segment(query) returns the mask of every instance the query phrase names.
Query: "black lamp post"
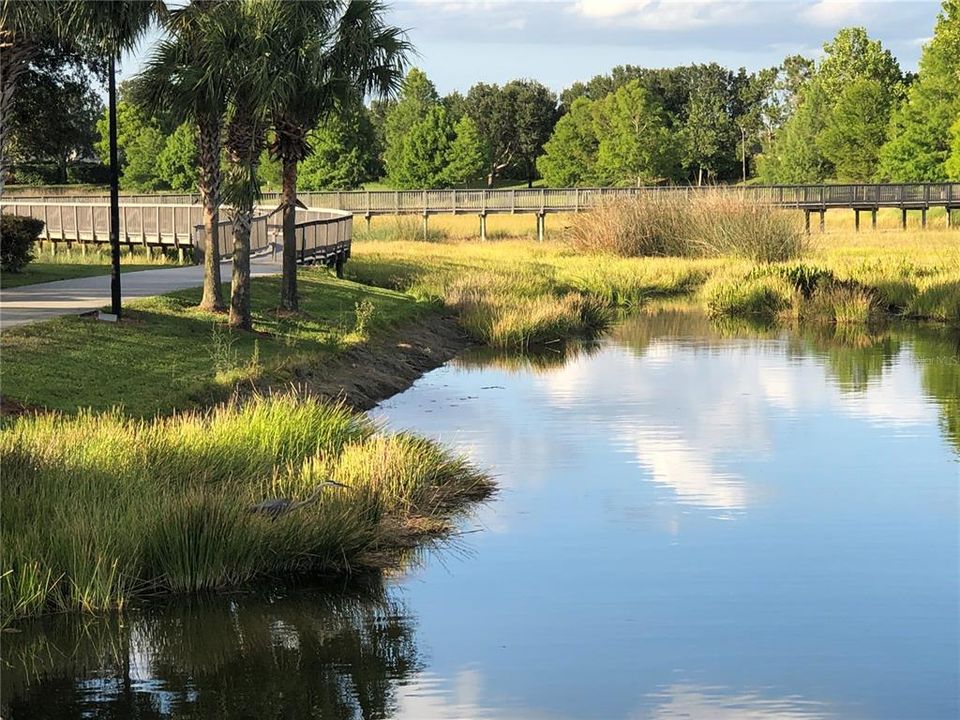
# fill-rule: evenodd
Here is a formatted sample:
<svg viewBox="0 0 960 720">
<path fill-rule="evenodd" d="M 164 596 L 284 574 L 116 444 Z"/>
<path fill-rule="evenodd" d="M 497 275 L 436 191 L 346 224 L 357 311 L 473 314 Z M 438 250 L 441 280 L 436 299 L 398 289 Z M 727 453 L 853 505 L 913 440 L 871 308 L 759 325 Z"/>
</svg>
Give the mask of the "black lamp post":
<svg viewBox="0 0 960 720">
<path fill-rule="evenodd" d="M 109 142 L 110 164 L 110 225 L 109 234 L 111 250 L 111 312 L 119 319 L 121 312 L 120 244 L 119 237 L 119 172 L 117 138 L 116 66 L 116 46 L 110 47 L 109 70 Z"/>
</svg>

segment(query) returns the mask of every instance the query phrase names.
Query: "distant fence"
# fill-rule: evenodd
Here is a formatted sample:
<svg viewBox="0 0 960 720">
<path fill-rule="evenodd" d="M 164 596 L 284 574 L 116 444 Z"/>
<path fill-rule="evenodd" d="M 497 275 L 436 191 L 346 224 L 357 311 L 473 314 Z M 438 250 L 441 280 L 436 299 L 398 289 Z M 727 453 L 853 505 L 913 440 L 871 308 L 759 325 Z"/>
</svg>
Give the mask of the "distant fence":
<svg viewBox="0 0 960 720">
<path fill-rule="evenodd" d="M 167 202 L 142 202 L 150 196 L 137 196 L 134 203 L 128 195 L 121 198 L 119 235 L 121 243 L 130 246 L 191 251 L 196 261 L 201 258 L 204 245 L 203 210 L 199 204 Z M 41 239 L 52 243 L 109 243 L 110 205 L 102 198 L 95 197 L 82 202 L 75 198 L 64 198 L 40 200 L 17 197 L 2 199 L 3 212 L 37 218 L 44 222 Z M 298 256 L 302 262 L 331 260 L 349 256 L 352 233 L 353 214 L 340 209 L 310 209 L 297 211 Z M 282 230 L 279 214 L 267 213 L 262 208 L 252 220 L 250 241 L 252 252 L 276 251 L 281 242 Z M 233 221 L 227 217 L 219 222 L 218 248 L 222 257 L 229 258 L 233 251 Z"/>
<path fill-rule="evenodd" d="M 429 190 L 300 192 L 301 202 L 311 207 L 333 208 L 364 216 L 391 214 L 476 214 L 580 212 L 610 199 L 667 193 L 692 195 L 699 192 L 719 190 L 738 194 L 746 198 L 783 207 L 814 211 L 838 208 L 869 210 L 884 208 L 922 210 L 937 207 L 960 209 L 960 183 L 917 183 L 913 184 L 778 185 L 770 186 L 657 186 L 614 188 L 547 188 L 504 190 L 447 189 Z M 150 195 L 123 195 L 120 202 L 131 207 L 142 204 L 163 206 L 169 216 L 172 207 L 191 207 L 199 204 L 199 195 L 154 194 Z M 57 196 L 56 203 L 99 204 L 107 201 L 104 196 L 91 195 Z M 279 193 L 264 193 L 264 205 L 279 204 Z M 23 202 L 27 197 L 13 197 L 10 202 Z M 42 202 L 47 199 L 41 196 L 29 199 Z"/>
</svg>

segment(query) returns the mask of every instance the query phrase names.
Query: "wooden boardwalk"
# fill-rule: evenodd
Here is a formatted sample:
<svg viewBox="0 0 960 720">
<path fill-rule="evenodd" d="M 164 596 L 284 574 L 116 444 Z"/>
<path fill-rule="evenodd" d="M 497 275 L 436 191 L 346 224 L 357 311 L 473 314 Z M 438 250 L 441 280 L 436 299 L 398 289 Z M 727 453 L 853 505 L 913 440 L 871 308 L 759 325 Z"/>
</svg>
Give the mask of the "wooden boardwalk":
<svg viewBox="0 0 960 720">
<path fill-rule="evenodd" d="M 874 226 L 879 209 L 899 209 L 905 228 L 908 212 L 920 212 L 922 225 L 926 226 L 927 212 L 933 208 L 945 208 L 948 226 L 953 226 L 953 211 L 960 210 L 960 183 L 918 183 L 906 184 L 783 185 L 718 188 L 714 187 L 660 186 L 621 188 L 558 188 L 499 190 L 454 189 L 386 191 L 302 192 L 299 199 L 310 208 L 322 208 L 305 213 L 302 222 L 322 221 L 303 233 L 304 256 L 332 242 L 341 243 L 350 236 L 349 216 L 361 216 L 368 221 L 376 215 L 422 215 L 425 230 L 429 216 L 444 214 L 471 214 L 479 216 L 481 237 L 486 237 L 486 217 L 491 214 L 536 214 L 538 235 L 542 240 L 547 213 L 581 213 L 609 200 L 667 194 L 693 195 L 706 191 L 728 191 L 750 200 L 804 212 L 808 230 L 812 214 L 817 212 L 822 230 L 826 211 L 833 209 L 854 210 L 858 230 L 861 212 L 870 212 Z M 198 195 L 154 194 L 121 196 L 121 236 L 124 243 L 171 247 L 199 247 L 201 213 Z M 46 222 L 45 239 L 56 242 L 106 242 L 109 205 L 103 195 L 11 196 L 2 199 L 3 211 L 38 217 Z M 279 200 L 278 193 L 265 193 L 262 200 L 264 207 L 275 207 Z M 262 242 L 276 229 L 265 219 Z"/>
</svg>

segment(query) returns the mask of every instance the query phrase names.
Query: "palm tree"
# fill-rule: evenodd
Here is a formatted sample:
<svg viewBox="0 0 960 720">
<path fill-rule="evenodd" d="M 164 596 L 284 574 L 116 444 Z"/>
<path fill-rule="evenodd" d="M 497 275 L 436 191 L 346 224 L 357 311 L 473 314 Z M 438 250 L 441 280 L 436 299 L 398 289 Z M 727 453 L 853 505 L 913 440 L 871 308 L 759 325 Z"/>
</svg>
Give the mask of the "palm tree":
<svg viewBox="0 0 960 720">
<path fill-rule="evenodd" d="M 335 0 L 331 2 L 316 2 L 312 0 L 294 0 L 280 4 L 275 22 L 287 41 L 286 51 L 273 56 L 272 73 L 279 83 L 270 111 L 274 139 L 270 147 L 271 155 L 282 162 L 283 259 L 280 306 L 289 310 L 297 310 L 296 243 L 297 176 L 298 164 L 313 152 L 306 136 L 320 120 L 336 110 L 337 106 L 365 94 L 387 95 L 396 90 L 402 80 L 405 58 L 411 47 L 401 30 L 385 23 L 386 6 L 378 0 Z"/>
<path fill-rule="evenodd" d="M 224 147 L 228 163 L 223 184 L 223 199 L 230 205 L 233 222 L 233 262 L 229 322 L 232 328 L 248 329 L 252 327 L 250 288 L 250 236 L 254 209 L 260 198 L 259 159 L 265 145 L 268 126 L 267 110 L 289 80 L 272 73 L 271 59 L 287 51 L 283 27 L 277 24 L 285 0 L 237 0 L 217 4 L 215 13 L 210 16 L 214 24 L 208 28 L 207 43 L 209 52 L 203 72 L 203 82 L 212 82 L 211 76 L 220 75 L 225 88 L 228 110 Z"/>
<path fill-rule="evenodd" d="M 198 189 L 203 207 L 204 247 L 204 283 L 200 308 L 209 311 L 225 310 L 221 287 L 219 240 L 219 212 L 221 201 L 221 149 L 224 118 L 226 112 L 227 90 L 222 74 L 207 72 L 211 59 L 209 43 L 210 33 L 214 28 L 218 0 L 195 0 L 191 4 L 171 12 L 165 25 L 170 36 L 161 41 L 133 83 L 134 99 L 153 112 L 163 109 L 174 114 L 180 122 L 189 121 L 196 125 L 197 135 Z"/>
</svg>

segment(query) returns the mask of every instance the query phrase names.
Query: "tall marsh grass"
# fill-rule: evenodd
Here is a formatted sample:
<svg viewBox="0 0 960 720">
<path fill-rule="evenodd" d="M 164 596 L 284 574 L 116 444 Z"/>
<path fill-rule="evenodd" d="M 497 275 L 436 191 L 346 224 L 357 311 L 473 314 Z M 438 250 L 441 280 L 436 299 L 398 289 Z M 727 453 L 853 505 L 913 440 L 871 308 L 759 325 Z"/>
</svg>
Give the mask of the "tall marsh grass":
<svg viewBox="0 0 960 720">
<path fill-rule="evenodd" d="M 467 502 L 490 494 L 492 482 L 471 465 L 430 441 L 408 435 L 384 435 L 369 420 L 342 407 L 289 396 L 273 396 L 195 413 L 145 421 L 129 419 L 117 412 L 69 417 L 56 414 L 22 417 L 0 432 L 0 461 L 3 467 L 0 567 L 0 622 L 62 609 L 93 611 L 121 605 L 142 592 L 201 590 L 229 586 L 262 577 L 345 572 L 374 563 L 427 527 L 432 531 L 447 529 L 451 514 Z M 305 498 L 323 478 L 348 484 L 348 489 L 331 488 L 317 501 L 273 520 L 249 512 L 250 507 L 268 497 Z"/>
<path fill-rule="evenodd" d="M 568 233 L 570 244 L 580 252 L 604 252 L 626 257 L 649 256 L 684 257 L 739 257 L 761 262 L 772 262 L 788 260 L 803 255 L 807 240 L 798 217 L 794 214 L 753 201 L 738 193 L 718 190 L 692 194 L 670 193 L 656 194 L 630 199 L 612 199 L 589 212 L 573 216 Z"/>
</svg>

